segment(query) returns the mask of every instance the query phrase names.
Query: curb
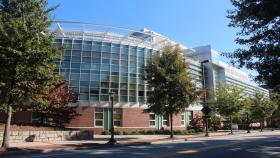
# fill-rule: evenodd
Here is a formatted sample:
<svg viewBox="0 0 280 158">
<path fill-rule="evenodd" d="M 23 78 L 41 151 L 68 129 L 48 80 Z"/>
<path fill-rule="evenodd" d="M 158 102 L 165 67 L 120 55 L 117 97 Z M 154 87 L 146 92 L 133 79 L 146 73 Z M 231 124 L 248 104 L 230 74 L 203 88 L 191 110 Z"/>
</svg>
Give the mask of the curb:
<svg viewBox="0 0 280 158">
<path fill-rule="evenodd" d="M 93 149 L 97 149 L 109 147 L 120 147 L 132 145 L 149 145 L 152 143 L 150 142 L 133 142 L 131 143 L 124 143 L 112 145 L 111 144 L 107 144 L 93 145 L 91 146 L 88 144 L 83 145 L 75 147 L 63 147 L 63 145 L 59 148 L 39 149 L 27 149 L 11 151 L 6 152 L 2 153 L 0 151 L 0 156 L 13 156 L 27 154 L 45 153 L 50 152 L 56 152 L 70 150 L 76 150 Z"/>
</svg>

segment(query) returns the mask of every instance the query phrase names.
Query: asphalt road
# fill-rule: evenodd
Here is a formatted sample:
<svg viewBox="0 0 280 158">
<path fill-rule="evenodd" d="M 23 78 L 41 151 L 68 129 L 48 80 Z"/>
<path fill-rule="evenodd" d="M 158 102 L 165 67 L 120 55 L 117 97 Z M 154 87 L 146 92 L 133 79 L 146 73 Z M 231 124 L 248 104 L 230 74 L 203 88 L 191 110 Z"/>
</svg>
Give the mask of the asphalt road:
<svg viewBox="0 0 280 158">
<path fill-rule="evenodd" d="M 232 135 L 219 137 L 207 138 L 202 138 L 194 139 L 186 141 L 162 142 L 157 144 L 145 145 L 134 145 L 122 146 L 110 147 L 94 149 L 87 149 L 71 150 L 59 151 L 43 153 L 38 153 L 18 155 L 2 156 L 8 158 L 84 158 L 91 157 L 89 158 L 100 157 L 116 158 L 133 157 L 138 158 L 142 157 L 155 158 L 176 157 L 203 158 L 280 158 L 280 137 L 279 133 L 267 132 L 266 134 L 260 135 Z"/>
</svg>

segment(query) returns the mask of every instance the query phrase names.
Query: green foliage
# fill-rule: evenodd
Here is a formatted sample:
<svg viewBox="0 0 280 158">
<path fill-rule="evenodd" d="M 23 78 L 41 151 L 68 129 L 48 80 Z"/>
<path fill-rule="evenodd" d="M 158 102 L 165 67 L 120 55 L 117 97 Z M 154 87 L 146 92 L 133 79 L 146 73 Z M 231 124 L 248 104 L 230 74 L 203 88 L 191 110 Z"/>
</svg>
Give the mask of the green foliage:
<svg viewBox="0 0 280 158">
<path fill-rule="evenodd" d="M 242 91 L 236 87 L 224 85 L 218 85 L 216 89 L 213 91 L 215 91 L 215 95 L 216 99 L 211 102 L 210 101 L 210 106 L 211 106 L 214 112 L 220 115 L 225 118 L 233 117 L 234 116 L 238 114 L 242 107 L 241 97 L 241 93 Z"/>
<path fill-rule="evenodd" d="M 271 96 L 271 100 L 274 102 L 276 107 L 275 106 L 275 111 L 273 112 L 272 117 L 273 125 L 276 126 L 280 127 L 280 94 L 276 93 L 274 93 L 269 96 Z"/>
<path fill-rule="evenodd" d="M 280 68 L 280 24 L 280 0 L 260 0 L 256 1 L 248 0 L 230 0 L 235 8 L 228 11 L 228 18 L 231 20 L 228 26 L 232 27 L 241 28 L 238 34 L 239 37 L 236 40 L 237 44 L 243 45 L 245 47 L 238 49 L 232 54 L 228 55 L 234 59 L 239 62 L 239 66 L 245 66 L 250 69 L 257 70 L 259 75 L 255 78 L 256 80 L 264 83 L 274 90 L 280 91 Z"/>
<path fill-rule="evenodd" d="M 269 98 L 270 97 L 265 96 L 261 93 L 257 91 L 252 99 L 253 103 L 251 107 L 250 108 L 251 116 L 254 121 L 258 121 L 262 122 L 266 119 L 270 117 L 272 117 L 271 116 L 277 107 L 276 103 Z"/>
<path fill-rule="evenodd" d="M 198 94 L 197 90 L 195 86 L 192 82 L 189 74 L 187 70 L 188 64 L 183 58 L 181 54 L 182 53 L 181 49 L 177 46 L 173 49 L 171 45 L 168 45 L 163 48 L 162 54 L 153 56 L 153 60 L 150 64 L 145 67 L 146 78 L 145 79 L 153 90 L 150 95 L 148 99 L 149 107 L 146 112 L 153 112 L 157 114 L 176 114 L 183 111 L 192 103 L 196 101 Z"/>
<path fill-rule="evenodd" d="M 53 82 L 57 80 L 57 76 L 53 75 L 53 71 L 57 66 L 56 61 L 59 61 L 60 57 L 60 49 L 54 48 L 52 43 L 54 38 L 53 34 L 48 32 L 51 23 L 50 20 L 50 12 L 55 8 L 46 9 L 47 5 L 47 1 L 29 0 L 22 0 L 18 1 L 2 0 L 0 6 L 0 86 L 1 93 L 0 100 L 0 105 L 13 105 L 14 108 L 22 105 L 32 99 L 44 102 L 32 94 L 41 94 L 48 91 Z"/>
</svg>

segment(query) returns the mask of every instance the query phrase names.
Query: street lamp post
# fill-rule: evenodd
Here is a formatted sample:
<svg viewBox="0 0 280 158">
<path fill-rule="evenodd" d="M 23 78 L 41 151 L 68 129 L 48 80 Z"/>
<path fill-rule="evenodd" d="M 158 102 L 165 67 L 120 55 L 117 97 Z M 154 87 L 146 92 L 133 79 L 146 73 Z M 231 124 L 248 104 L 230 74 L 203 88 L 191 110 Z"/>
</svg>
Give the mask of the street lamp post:
<svg viewBox="0 0 280 158">
<path fill-rule="evenodd" d="M 205 92 L 204 96 L 203 105 L 204 103 L 202 111 L 204 113 L 205 123 L 205 136 L 207 137 L 209 136 L 208 127 L 209 126 L 208 123 L 209 115 L 211 111 L 211 109 L 207 106 L 206 101 L 207 97 L 206 99 L 207 95 L 206 97 L 206 92 Z M 206 90 L 205 77 L 205 73 L 204 64 L 209 62 L 209 60 L 204 60 L 201 62 L 202 68 L 202 74 L 203 86 L 204 90 Z"/>
<path fill-rule="evenodd" d="M 117 141 L 115 140 L 114 135 L 114 116 L 113 118 L 114 106 L 113 108 L 114 103 L 113 105 L 114 95 L 115 93 L 111 91 L 112 92 L 109 92 L 110 99 L 111 105 L 110 112 L 111 110 L 111 137 L 109 141 L 108 140 L 108 144 L 116 144 Z"/>
</svg>

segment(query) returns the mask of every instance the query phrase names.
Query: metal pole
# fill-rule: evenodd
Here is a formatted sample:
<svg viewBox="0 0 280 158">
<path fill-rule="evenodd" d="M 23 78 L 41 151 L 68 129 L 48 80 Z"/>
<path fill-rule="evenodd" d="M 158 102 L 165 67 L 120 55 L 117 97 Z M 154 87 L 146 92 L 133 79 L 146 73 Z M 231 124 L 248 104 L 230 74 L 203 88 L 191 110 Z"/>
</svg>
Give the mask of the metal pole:
<svg viewBox="0 0 280 158">
<path fill-rule="evenodd" d="M 117 142 L 114 138 L 114 119 L 113 114 L 114 110 L 113 103 L 114 96 L 113 95 L 115 94 L 111 93 L 110 94 L 111 108 L 110 107 L 111 117 L 111 137 L 108 143 L 109 144 L 115 144 Z"/>
</svg>

